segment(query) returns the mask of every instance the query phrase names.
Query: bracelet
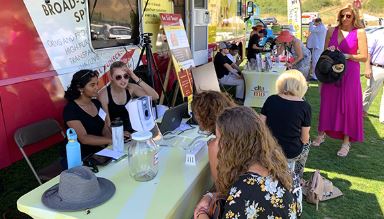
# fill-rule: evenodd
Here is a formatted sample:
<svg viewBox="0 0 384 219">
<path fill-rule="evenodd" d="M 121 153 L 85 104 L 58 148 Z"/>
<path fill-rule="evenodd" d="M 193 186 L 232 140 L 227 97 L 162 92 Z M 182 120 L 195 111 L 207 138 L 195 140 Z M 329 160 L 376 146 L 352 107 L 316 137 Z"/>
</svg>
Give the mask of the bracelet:
<svg viewBox="0 0 384 219">
<path fill-rule="evenodd" d="M 134 82 L 138 85 L 143 81 L 140 77 L 139 80 L 136 82 Z"/>
<path fill-rule="evenodd" d="M 204 214 L 208 216 L 208 212 L 203 210 L 200 210 L 197 214 L 196 218 L 199 218 L 199 216 Z"/>
</svg>

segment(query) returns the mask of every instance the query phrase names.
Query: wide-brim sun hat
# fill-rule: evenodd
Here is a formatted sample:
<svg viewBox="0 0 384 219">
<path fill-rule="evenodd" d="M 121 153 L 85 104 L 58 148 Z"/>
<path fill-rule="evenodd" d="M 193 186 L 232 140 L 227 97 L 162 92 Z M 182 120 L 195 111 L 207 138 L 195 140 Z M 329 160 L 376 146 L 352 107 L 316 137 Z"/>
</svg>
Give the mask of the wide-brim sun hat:
<svg viewBox="0 0 384 219">
<path fill-rule="evenodd" d="M 315 68 L 315 72 L 316 76 L 320 82 L 325 83 L 334 83 L 340 80 L 342 77 L 346 69 L 346 60 L 344 54 L 338 50 L 330 51 L 332 50 L 325 50 L 321 55 L 317 63 Z"/>
<path fill-rule="evenodd" d="M 76 167 L 63 171 L 60 175 L 60 182 L 47 190 L 42 196 L 42 203 L 49 208 L 61 211 L 77 211 L 92 208 L 101 205 L 112 197 L 116 190 L 114 184 L 110 180 L 100 177 L 96 177 L 94 173 L 86 167 L 80 166 L 81 167 Z"/>
<path fill-rule="evenodd" d="M 279 33 L 281 34 L 275 39 L 279 42 L 283 43 L 287 43 L 292 41 L 294 37 L 291 34 L 289 30 L 283 30 Z"/>
</svg>

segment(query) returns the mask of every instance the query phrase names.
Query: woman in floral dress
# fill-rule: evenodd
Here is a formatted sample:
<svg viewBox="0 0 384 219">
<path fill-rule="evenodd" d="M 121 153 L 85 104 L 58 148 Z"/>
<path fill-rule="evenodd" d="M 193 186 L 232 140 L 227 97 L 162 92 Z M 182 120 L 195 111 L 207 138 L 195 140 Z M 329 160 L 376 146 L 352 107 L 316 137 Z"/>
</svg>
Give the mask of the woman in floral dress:
<svg viewBox="0 0 384 219">
<path fill-rule="evenodd" d="M 298 214 L 297 209 L 300 209 L 296 201 L 295 196 L 291 193 L 292 185 L 292 179 L 288 171 L 287 162 L 282 151 L 266 126 L 255 112 L 250 108 L 240 106 L 225 109 L 216 122 L 216 137 L 215 142 L 219 145 L 218 158 L 218 178 L 216 182 L 216 188 L 219 194 L 225 194 L 227 198 L 222 212 L 219 217 L 229 219 L 234 218 L 297 218 Z M 218 194 L 207 193 L 201 200 L 196 207 L 194 217 L 200 219 L 210 217 L 208 210 L 211 204 L 212 197 Z"/>
</svg>

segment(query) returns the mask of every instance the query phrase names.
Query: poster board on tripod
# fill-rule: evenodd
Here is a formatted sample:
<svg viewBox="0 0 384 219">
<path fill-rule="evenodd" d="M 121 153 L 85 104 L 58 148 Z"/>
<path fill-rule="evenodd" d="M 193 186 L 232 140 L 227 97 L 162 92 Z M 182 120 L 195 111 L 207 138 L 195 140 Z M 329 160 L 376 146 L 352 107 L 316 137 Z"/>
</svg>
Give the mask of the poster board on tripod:
<svg viewBox="0 0 384 219">
<path fill-rule="evenodd" d="M 160 18 L 169 47 L 171 55 L 171 57 L 183 98 L 191 96 L 193 91 L 193 83 L 191 71 L 190 69 L 195 66 L 190 48 L 190 47 L 181 15 L 177 14 L 160 13 Z"/>
</svg>

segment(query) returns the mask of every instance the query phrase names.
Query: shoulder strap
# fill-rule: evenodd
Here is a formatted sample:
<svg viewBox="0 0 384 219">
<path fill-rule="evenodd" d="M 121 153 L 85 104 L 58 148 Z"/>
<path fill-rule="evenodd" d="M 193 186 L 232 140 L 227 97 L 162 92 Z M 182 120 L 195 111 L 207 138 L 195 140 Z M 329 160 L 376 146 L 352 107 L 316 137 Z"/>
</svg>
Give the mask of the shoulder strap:
<svg viewBox="0 0 384 219">
<path fill-rule="evenodd" d="M 131 96 L 128 89 L 126 89 L 126 97 L 127 97 L 126 101 L 124 105 L 126 105 L 129 101 L 131 98 Z"/>
<path fill-rule="evenodd" d="M 108 99 L 108 103 L 109 103 L 111 99 L 113 103 L 113 99 L 111 93 L 111 85 L 108 85 L 107 88 Z"/>
</svg>

